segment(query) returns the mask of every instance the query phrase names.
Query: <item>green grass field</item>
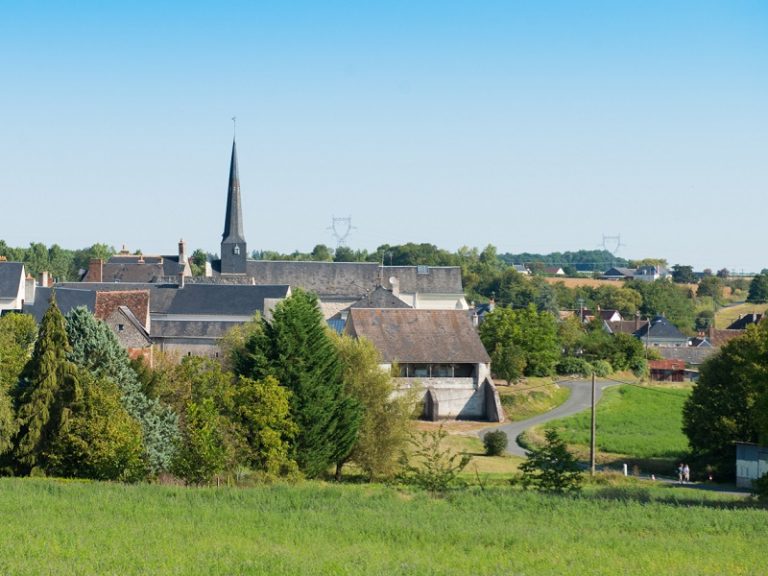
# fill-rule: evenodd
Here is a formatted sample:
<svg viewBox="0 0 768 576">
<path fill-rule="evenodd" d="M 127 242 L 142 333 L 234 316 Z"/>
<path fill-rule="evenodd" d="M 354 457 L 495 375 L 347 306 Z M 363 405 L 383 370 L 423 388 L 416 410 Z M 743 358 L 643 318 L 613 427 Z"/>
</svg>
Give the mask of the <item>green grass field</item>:
<svg viewBox="0 0 768 576">
<path fill-rule="evenodd" d="M 307 483 L 294 486 L 262 486 L 250 489 L 192 489 L 147 485 L 132 486 L 29 479 L 0 479 L 0 573 L 6 575 L 140 575 L 447 575 L 607 575 L 724 574 L 733 575 L 764 574 L 768 512 L 727 500 L 703 500 L 696 492 L 682 488 L 650 489 L 593 488 L 589 494 L 577 497 L 553 497 L 503 488 L 465 490 L 440 499 L 387 487 Z"/>
<path fill-rule="evenodd" d="M 672 385 L 632 386 L 622 385 L 605 391 L 597 407 L 596 424 L 596 442 L 598 451 L 641 458 L 675 459 L 687 451 L 687 439 L 682 431 L 682 407 L 691 390 L 690 385 Z M 590 412 L 586 411 L 573 417 L 549 422 L 544 426 L 557 429 L 568 443 L 588 447 L 590 439 Z"/>
<path fill-rule="evenodd" d="M 721 308 L 715 313 L 715 327 L 718 329 L 724 329 L 741 316 L 753 313 L 764 313 L 766 310 L 766 304 L 761 304 L 744 303 L 733 306 Z"/>
</svg>

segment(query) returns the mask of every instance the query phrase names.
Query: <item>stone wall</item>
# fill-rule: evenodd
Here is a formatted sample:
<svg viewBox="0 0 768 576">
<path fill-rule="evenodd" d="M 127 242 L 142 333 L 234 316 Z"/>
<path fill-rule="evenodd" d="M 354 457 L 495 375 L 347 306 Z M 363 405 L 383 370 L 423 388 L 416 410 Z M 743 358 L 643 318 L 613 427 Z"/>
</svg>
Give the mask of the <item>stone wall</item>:
<svg viewBox="0 0 768 576">
<path fill-rule="evenodd" d="M 432 406 L 436 407 L 437 413 L 426 413 L 424 418 L 431 419 L 453 418 L 458 419 L 500 421 L 501 408 L 495 388 L 489 380 L 485 380 L 479 388 L 473 378 L 396 378 L 398 387 L 405 390 L 417 387 L 423 390 L 419 400 L 423 401 L 427 407 Z M 432 402 L 427 402 L 427 391 L 432 392 Z"/>
</svg>

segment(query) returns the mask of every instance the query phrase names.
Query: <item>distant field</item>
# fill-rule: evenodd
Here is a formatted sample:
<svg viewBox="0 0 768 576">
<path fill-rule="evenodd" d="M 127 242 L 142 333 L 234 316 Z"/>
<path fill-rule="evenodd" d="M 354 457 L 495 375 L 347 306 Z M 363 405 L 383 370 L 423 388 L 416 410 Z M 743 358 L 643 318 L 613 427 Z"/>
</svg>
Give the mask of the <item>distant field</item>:
<svg viewBox="0 0 768 576">
<path fill-rule="evenodd" d="M 442 498 L 381 486 L 315 484 L 260 486 L 252 489 L 191 489 L 145 485 L 133 486 L 26 479 L 0 479 L 0 574 L 21 575 L 252 575 L 533 575 L 588 574 L 592 576 L 699 574 L 751 575 L 765 573 L 766 510 L 745 508 L 745 503 L 714 498 L 684 488 L 597 487 L 580 497 L 556 497 L 520 492 L 512 488 L 471 489 Z"/>
<path fill-rule="evenodd" d="M 627 386 L 623 385 L 605 390 L 597 408 L 596 423 L 596 442 L 598 451 L 615 454 L 627 455 L 638 458 L 658 458 L 675 459 L 688 450 L 687 438 L 682 431 L 682 407 L 691 390 L 690 385 Z M 591 417 L 590 410 L 571 417 L 549 422 L 544 426 L 557 429 L 566 442 L 588 448 L 590 440 Z"/>
<path fill-rule="evenodd" d="M 545 281 L 550 284 L 563 283 L 566 287 L 571 288 L 582 286 L 593 287 L 597 287 L 605 285 L 620 287 L 624 284 L 620 281 L 604 280 L 589 278 L 578 278 L 556 277 L 544 277 Z"/>
</svg>

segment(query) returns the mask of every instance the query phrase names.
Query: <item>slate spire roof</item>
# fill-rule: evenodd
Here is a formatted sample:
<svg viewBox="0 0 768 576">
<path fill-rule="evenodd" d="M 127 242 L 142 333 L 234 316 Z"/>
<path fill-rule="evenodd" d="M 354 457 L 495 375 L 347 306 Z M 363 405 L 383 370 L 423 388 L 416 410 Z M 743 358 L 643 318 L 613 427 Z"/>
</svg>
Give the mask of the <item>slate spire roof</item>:
<svg viewBox="0 0 768 576">
<path fill-rule="evenodd" d="M 224 230 L 222 238 L 223 243 L 244 243 L 242 214 L 239 177 L 236 147 L 235 139 L 233 138 L 228 190 Z"/>
</svg>

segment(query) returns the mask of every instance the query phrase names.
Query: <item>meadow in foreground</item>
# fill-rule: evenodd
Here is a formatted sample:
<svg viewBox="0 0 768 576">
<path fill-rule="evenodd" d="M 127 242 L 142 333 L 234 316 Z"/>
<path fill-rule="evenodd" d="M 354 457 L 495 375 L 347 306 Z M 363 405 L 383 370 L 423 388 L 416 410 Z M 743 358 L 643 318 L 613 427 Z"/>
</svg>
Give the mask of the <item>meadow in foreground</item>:
<svg viewBox="0 0 768 576">
<path fill-rule="evenodd" d="M 681 488 L 592 487 L 582 496 L 562 497 L 520 492 L 513 488 L 469 489 L 436 499 L 425 494 L 376 485 L 354 486 L 309 482 L 296 485 L 259 486 L 251 489 L 193 489 L 176 487 L 70 482 L 36 479 L 1 479 L 0 484 L 0 570 L 1 574 L 369 574 L 692 574 L 758 574 L 765 566 L 763 551 L 768 544 L 768 512 L 735 501 L 703 499 L 701 494 Z"/>
</svg>

